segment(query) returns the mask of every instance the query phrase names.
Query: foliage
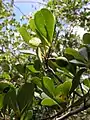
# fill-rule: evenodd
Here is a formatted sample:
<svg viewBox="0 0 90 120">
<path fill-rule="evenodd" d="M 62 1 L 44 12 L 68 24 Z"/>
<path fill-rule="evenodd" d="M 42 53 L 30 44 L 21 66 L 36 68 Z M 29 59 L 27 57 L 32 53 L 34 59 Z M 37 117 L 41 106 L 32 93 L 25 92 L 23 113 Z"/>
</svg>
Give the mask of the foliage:
<svg viewBox="0 0 90 120">
<path fill-rule="evenodd" d="M 89 79 L 90 69 L 90 48 L 89 41 L 90 35 L 89 31 L 83 35 L 83 39 L 82 40 L 72 31 L 75 26 L 81 26 L 82 21 L 84 25 L 82 27 L 86 28 L 88 31 L 88 27 L 85 23 L 85 19 L 88 23 L 87 15 L 90 13 L 86 11 L 86 8 L 82 13 L 83 6 L 89 1 L 74 1 L 69 4 L 67 0 L 63 2 L 54 0 L 56 1 L 48 1 L 47 8 L 43 8 L 36 12 L 33 17 L 29 19 L 27 24 L 20 25 L 14 18 L 14 15 L 12 9 L 12 4 L 8 4 L 1 1 L 1 10 L 2 12 L 0 18 L 2 23 L 0 29 L 1 29 L 0 34 L 1 39 L 0 43 L 0 108 L 1 118 L 9 118 L 10 120 L 14 119 L 19 120 L 27 120 L 31 119 L 33 120 L 38 119 L 36 120 L 45 119 L 52 119 L 61 116 L 59 119 L 61 120 L 66 118 L 74 114 L 76 114 L 90 107 L 89 99 L 90 97 L 90 83 Z M 66 29 L 65 25 L 69 26 L 69 29 L 73 24 L 72 30 Z M 12 11 L 10 12 L 7 7 L 9 5 L 9 9 Z M 84 19 L 81 18 L 84 17 Z"/>
</svg>

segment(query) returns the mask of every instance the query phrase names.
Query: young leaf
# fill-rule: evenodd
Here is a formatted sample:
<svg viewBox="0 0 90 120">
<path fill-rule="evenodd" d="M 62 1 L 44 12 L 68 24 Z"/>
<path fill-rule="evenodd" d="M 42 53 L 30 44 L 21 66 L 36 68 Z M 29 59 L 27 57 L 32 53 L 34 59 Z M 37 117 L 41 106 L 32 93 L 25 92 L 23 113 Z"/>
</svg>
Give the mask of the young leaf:
<svg viewBox="0 0 90 120">
<path fill-rule="evenodd" d="M 41 41 L 39 38 L 35 37 L 33 38 L 30 40 L 29 39 L 29 44 L 34 47 L 40 46 L 38 45 L 42 42 Z"/>
<path fill-rule="evenodd" d="M 58 85 L 55 91 L 57 97 L 58 94 L 59 95 L 63 95 L 67 96 L 70 90 L 72 85 L 72 81 L 68 80 L 69 81 L 65 81 L 62 85 L 61 83 L 59 86 Z"/>
<path fill-rule="evenodd" d="M 57 105 L 57 104 L 53 99 L 49 98 L 46 98 L 42 100 L 41 105 L 46 106 L 50 106 Z"/>
<path fill-rule="evenodd" d="M 26 43 L 29 43 L 30 38 L 31 39 L 30 35 L 27 31 L 27 30 L 23 25 L 20 29 L 19 27 L 19 31 L 23 39 Z"/>
<path fill-rule="evenodd" d="M 36 32 L 36 28 L 35 24 L 34 19 L 30 19 L 29 24 L 31 30 L 35 32 Z"/>
<path fill-rule="evenodd" d="M 38 29 L 39 31 L 48 41 L 49 42 L 51 43 L 52 41 L 54 29 L 55 23 L 55 19 L 53 15 L 48 9 L 44 8 L 42 9 L 35 14 L 34 18 L 36 27 L 37 27 L 37 31 Z"/>
<path fill-rule="evenodd" d="M 90 44 L 90 33 L 85 33 L 83 36 L 83 40 L 84 44 Z"/>
<path fill-rule="evenodd" d="M 43 77 L 43 84 L 44 86 L 52 96 L 54 96 L 55 90 L 54 83 L 52 79 L 48 77 Z"/>
</svg>

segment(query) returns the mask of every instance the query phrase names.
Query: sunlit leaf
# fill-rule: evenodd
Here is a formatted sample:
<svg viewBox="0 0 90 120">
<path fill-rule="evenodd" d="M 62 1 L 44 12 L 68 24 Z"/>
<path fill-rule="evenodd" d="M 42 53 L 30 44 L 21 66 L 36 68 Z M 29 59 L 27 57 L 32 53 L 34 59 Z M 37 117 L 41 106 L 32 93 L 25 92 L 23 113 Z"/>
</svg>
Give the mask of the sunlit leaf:
<svg viewBox="0 0 90 120">
<path fill-rule="evenodd" d="M 54 29 L 55 23 L 55 19 L 53 15 L 48 9 L 44 8 L 40 10 L 41 11 L 36 12 L 34 20 L 35 20 L 35 24 L 40 33 L 51 43 L 52 41 Z"/>
<path fill-rule="evenodd" d="M 52 79 L 48 77 L 43 77 L 43 83 L 44 87 L 48 90 L 49 93 L 54 96 L 55 90 L 54 83 Z"/>
<path fill-rule="evenodd" d="M 46 98 L 42 100 L 41 105 L 46 106 L 50 106 L 57 105 L 57 104 L 53 99 L 49 98 Z"/>
<path fill-rule="evenodd" d="M 30 38 L 31 39 L 30 35 L 27 31 L 27 30 L 23 25 L 20 29 L 19 27 L 19 31 L 23 39 L 26 43 L 29 43 Z"/>
</svg>

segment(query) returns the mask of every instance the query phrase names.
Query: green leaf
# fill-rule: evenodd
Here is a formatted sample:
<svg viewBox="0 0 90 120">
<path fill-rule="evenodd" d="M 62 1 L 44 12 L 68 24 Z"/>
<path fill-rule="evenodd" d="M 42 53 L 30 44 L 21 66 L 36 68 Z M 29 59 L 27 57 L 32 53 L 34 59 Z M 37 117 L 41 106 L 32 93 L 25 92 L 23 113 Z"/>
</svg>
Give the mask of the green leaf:
<svg viewBox="0 0 90 120">
<path fill-rule="evenodd" d="M 46 98 L 42 100 L 41 105 L 46 106 L 50 106 L 57 105 L 57 104 L 53 99 L 49 98 Z"/>
<path fill-rule="evenodd" d="M 26 83 L 24 84 L 19 88 L 17 96 L 17 102 L 19 106 L 19 108 L 21 112 L 21 113 L 25 112 L 25 110 L 29 108 L 31 106 L 33 98 L 34 92 L 34 84 L 32 83 Z"/>
<path fill-rule="evenodd" d="M 34 19 L 30 19 L 29 22 L 30 29 L 35 32 L 36 32 L 36 28 L 35 24 Z"/>
<path fill-rule="evenodd" d="M 54 83 L 52 79 L 48 77 L 43 77 L 43 84 L 44 86 L 52 96 L 54 96 L 55 90 Z"/>
<path fill-rule="evenodd" d="M 84 85 L 85 85 L 90 88 L 90 80 L 88 79 L 86 79 L 83 81 Z"/>
<path fill-rule="evenodd" d="M 23 64 L 18 64 L 15 66 L 18 72 L 23 75 L 25 72 L 25 68 Z"/>
<path fill-rule="evenodd" d="M 42 88 L 42 83 L 39 77 L 34 77 L 30 80 L 39 87 Z"/>
<path fill-rule="evenodd" d="M 31 110 L 26 111 L 28 112 L 23 113 L 23 114 L 20 119 L 21 120 L 31 120 L 33 115 L 33 111 Z"/>
<path fill-rule="evenodd" d="M 10 63 L 6 63 L 4 60 L 1 64 L 2 68 L 4 72 L 9 72 L 10 69 L 9 64 Z"/>
<path fill-rule="evenodd" d="M 37 71 L 34 67 L 34 65 L 27 65 L 27 67 L 31 72 L 35 73 L 39 73 L 39 71 Z"/>
<path fill-rule="evenodd" d="M 35 24 L 37 28 L 38 31 L 39 29 L 39 31 L 48 41 L 49 42 L 51 43 L 52 41 L 54 29 L 55 23 L 55 19 L 53 15 L 48 9 L 44 8 L 40 10 L 41 11 L 36 12 L 35 17 L 34 15 Z"/>
<path fill-rule="evenodd" d="M 79 70 L 74 77 L 72 82 L 72 86 L 70 92 L 70 94 L 76 89 L 80 82 L 81 75 L 82 75 L 84 71 L 85 73 L 86 68 L 83 68 Z"/>
<path fill-rule="evenodd" d="M 85 33 L 83 36 L 83 40 L 84 44 L 90 44 L 90 33 Z"/>
<path fill-rule="evenodd" d="M 0 91 L 2 94 L 3 96 L 4 94 L 3 102 L 3 106 L 10 106 L 15 112 L 17 110 L 16 99 L 16 92 L 15 88 L 12 83 L 5 81 L 1 81 L 0 84 Z"/>
<path fill-rule="evenodd" d="M 19 31 L 23 39 L 26 43 L 29 43 L 30 38 L 31 39 L 30 35 L 27 31 L 27 30 L 23 25 L 20 29 L 19 27 Z"/>
<path fill-rule="evenodd" d="M 65 53 L 66 54 L 72 55 L 74 58 L 83 62 L 85 62 L 85 60 L 83 56 L 82 55 L 81 56 L 79 52 L 71 48 L 66 48 Z"/>
<path fill-rule="evenodd" d="M 57 57 L 56 60 L 56 64 L 61 67 L 66 67 L 68 64 L 68 60 L 64 57 Z"/>
<path fill-rule="evenodd" d="M 41 65 L 41 63 L 39 59 L 36 59 L 34 62 L 34 68 L 39 71 L 40 71 Z"/>
<path fill-rule="evenodd" d="M 0 94 L 0 111 L 3 107 L 3 105 L 4 95 L 2 94 Z"/>
<path fill-rule="evenodd" d="M 29 40 L 29 44 L 35 47 L 40 46 L 38 45 L 42 42 L 41 41 L 39 38 L 35 37 L 33 38 L 32 38 Z"/>
<path fill-rule="evenodd" d="M 78 66 L 85 66 L 85 64 L 84 63 L 74 59 L 72 60 L 69 61 L 69 62 L 74 64 Z"/>
<path fill-rule="evenodd" d="M 58 87 L 57 85 L 55 92 L 57 97 L 58 94 L 59 95 L 63 95 L 67 96 L 70 90 L 72 85 L 72 81 L 68 80 L 69 81 L 65 81 L 62 85 L 61 83 Z"/>
</svg>

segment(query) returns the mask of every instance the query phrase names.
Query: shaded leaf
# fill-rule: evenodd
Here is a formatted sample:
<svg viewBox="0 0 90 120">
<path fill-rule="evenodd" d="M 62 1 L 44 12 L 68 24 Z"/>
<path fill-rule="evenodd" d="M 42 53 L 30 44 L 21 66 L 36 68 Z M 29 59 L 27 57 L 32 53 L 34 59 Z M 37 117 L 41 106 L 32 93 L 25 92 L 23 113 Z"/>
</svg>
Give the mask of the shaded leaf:
<svg viewBox="0 0 90 120">
<path fill-rule="evenodd" d="M 71 48 L 66 48 L 65 53 L 66 54 L 72 55 L 74 58 L 83 62 L 85 62 L 85 60 L 83 56 L 81 56 L 79 52 Z"/>
<path fill-rule="evenodd" d="M 39 87 L 42 88 L 42 83 L 39 77 L 34 77 L 30 80 Z"/>
<path fill-rule="evenodd" d="M 21 120 L 31 120 L 33 115 L 33 114 L 32 110 L 28 110 L 27 112 L 23 113 L 23 114 L 20 119 Z"/>
<path fill-rule="evenodd" d="M 17 96 L 17 102 L 19 106 L 19 108 L 21 112 L 22 113 L 31 106 L 33 98 L 34 92 L 34 84 L 30 83 L 26 83 L 24 84 L 19 88 Z"/>
<path fill-rule="evenodd" d="M 18 72 L 23 75 L 25 72 L 25 68 L 23 64 L 18 64 L 15 66 Z"/>
<path fill-rule="evenodd" d="M 83 68 L 79 70 L 74 77 L 72 82 L 72 86 L 70 92 L 70 94 L 76 89 L 80 82 L 80 80 L 81 76 L 86 69 L 87 68 Z"/>
<path fill-rule="evenodd" d="M 84 44 L 90 44 L 90 33 L 85 33 L 83 36 L 83 40 Z"/>
</svg>

